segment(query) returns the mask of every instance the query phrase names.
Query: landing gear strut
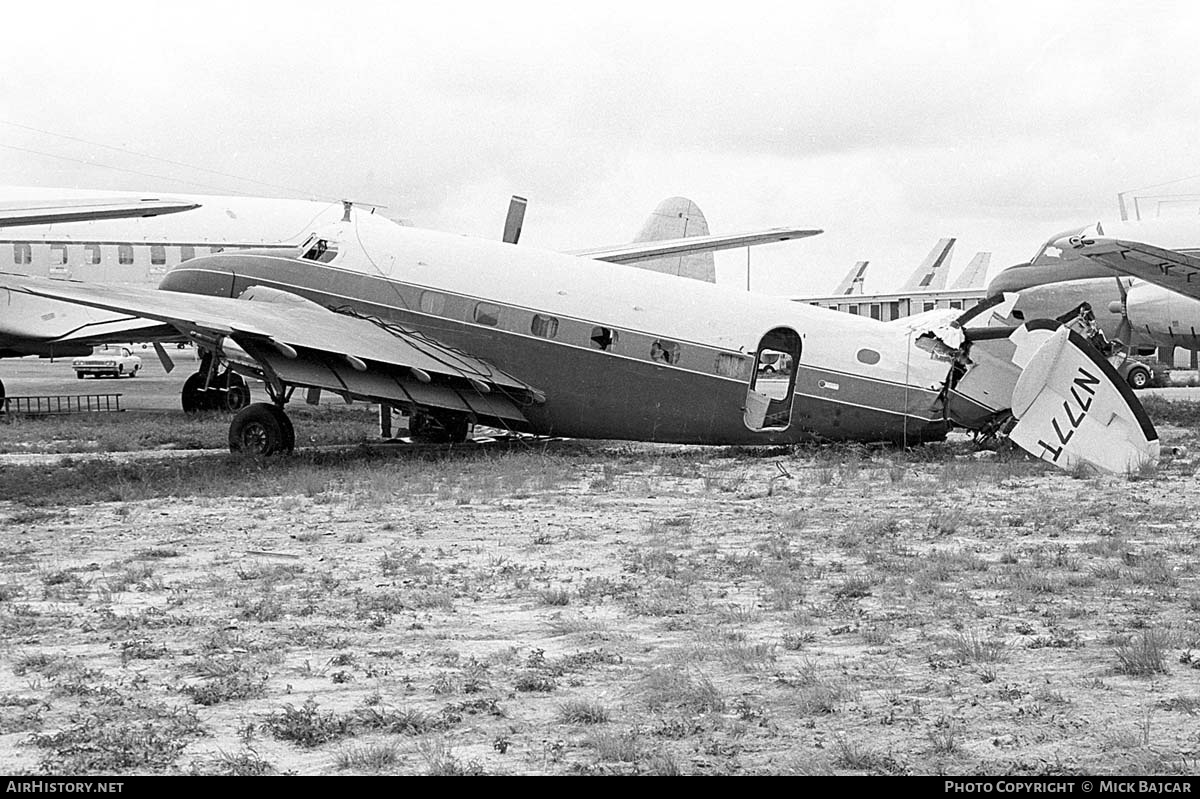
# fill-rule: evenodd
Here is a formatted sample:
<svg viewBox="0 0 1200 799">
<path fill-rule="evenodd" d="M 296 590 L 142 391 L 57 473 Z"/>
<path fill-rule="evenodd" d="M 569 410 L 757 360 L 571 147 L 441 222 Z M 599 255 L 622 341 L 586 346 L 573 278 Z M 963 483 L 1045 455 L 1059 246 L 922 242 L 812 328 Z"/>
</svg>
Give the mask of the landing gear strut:
<svg viewBox="0 0 1200 799">
<path fill-rule="evenodd" d="M 253 403 L 237 413 L 231 422 L 229 430 L 229 444 L 231 452 L 257 455 L 268 455 L 293 452 L 295 444 L 295 432 L 291 421 L 281 407 L 270 403 Z"/>
<path fill-rule="evenodd" d="M 214 375 L 211 381 L 207 381 L 208 371 L 208 357 L 202 360 L 200 370 L 188 377 L 181 392 L 181 403 L 183 410 L 187 413 L 211 410 L 235 412 L 245 408 L 250 403 L 250 391 L 242 376 L 228 369 Z"/>
</svg>

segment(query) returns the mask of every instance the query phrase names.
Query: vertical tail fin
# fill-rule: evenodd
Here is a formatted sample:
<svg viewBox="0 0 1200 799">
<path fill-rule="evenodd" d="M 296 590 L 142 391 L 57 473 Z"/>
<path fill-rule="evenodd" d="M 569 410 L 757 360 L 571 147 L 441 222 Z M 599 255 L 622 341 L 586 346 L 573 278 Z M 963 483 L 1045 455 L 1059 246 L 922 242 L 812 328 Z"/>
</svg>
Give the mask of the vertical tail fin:
<svg viewBox="0 0 1200 799">
<path fill-rule="evenodd" d="M 939 290 L 945 288 L 951 255 L 956 239 L 952 238 L 944 238 L 939 240 L 937 244 L 900 290 L 901 293 L 925 290 Z"/>
<path fill-rule="evenodd" d="M 689 199 L 681 197 L 673 197 L 662 201 L 649 216 L 634 241 L 638 242 L 659 241 L 680 238 L 709 235 L 708 224 L 699 207 Z M 715 263 L 712 251 L 645 261 L 631 265 L 650 270 L 715 283 Z"/>
<path fill-rule="evenodd" d="M 864 294 L 864 282 L 865 272 L 869 262 L 867 261 L 859 261 L 848 272 L 837 286 L 832 293 L 836 295 Z"/>
<path fill-rule="evenodd" d="M 978 252 L 956 280 L 952 287 L 954 289 L 971 289 L 984 287 L 991 256 L 991 252 Z"/>
</svg>

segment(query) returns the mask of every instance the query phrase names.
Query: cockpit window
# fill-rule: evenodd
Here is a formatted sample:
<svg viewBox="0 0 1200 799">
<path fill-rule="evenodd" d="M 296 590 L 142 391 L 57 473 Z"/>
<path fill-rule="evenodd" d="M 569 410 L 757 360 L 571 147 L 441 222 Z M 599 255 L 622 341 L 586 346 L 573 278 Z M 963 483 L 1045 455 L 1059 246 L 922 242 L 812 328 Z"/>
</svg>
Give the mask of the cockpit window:
<svg viewBox="0 0 1200 799">
<path fill-rule="evenodd" d="M 302 257 L 303 259 L 316 261 L 324 263 L 329 263 L 337 256 L 337 250 L 336 245 L 331 243 L 326 239 L 313 235 L 304 245 Z"/>
</svg>

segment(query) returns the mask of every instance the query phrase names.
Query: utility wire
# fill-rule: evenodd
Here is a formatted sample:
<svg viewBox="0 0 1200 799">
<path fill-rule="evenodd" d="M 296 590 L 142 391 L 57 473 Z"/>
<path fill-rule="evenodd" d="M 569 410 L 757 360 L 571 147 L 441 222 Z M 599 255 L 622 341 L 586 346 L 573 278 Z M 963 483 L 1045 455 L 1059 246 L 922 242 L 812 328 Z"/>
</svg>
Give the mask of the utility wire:
<svg viewBox="0 0 1200 799">
<path fill-rule="evenodd" d="M 23 124 L 0 119 L 0 124 L 89 145 L 137 157 L 194 170 L 217 176 L 250 183 L 261 186 L 280 190 L 314 199 L 338 200 L 338 198 L 326 197 L 291 187 L 258 180 L 182 162 L 78 137 L 46 130 Z M 195 181 L 164 177 L 108 165 L 25 149 L 24 151 L 103 167 L 145 176 L 176 181 L 221 190 L 221 188 Z M 0 145 L 11 149 L 22 150 L 23 148 L 7 145 Z"/>
</svg>

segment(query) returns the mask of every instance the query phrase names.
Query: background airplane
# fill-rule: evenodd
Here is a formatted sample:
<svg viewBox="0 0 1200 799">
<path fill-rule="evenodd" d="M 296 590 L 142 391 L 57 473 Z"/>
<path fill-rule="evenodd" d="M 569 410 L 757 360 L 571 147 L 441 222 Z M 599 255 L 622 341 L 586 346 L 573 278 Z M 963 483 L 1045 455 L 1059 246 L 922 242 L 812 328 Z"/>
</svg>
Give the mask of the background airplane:
<svg viewBox="0 0 1200 799">
<path fill-rule="evenodd" d="M 251 247 L 260 254 L 296 255 L 311 229 L 350 218 L 351 204 L 236 196 L 182 195 L 169 210 L 190 212 L 165 220 L 128 219 L 163 214 L 166 204 L 151 210 L 142 197 L 82 190 L 11 188 L 3 190 L 10 199 L 0 209 L 0 269 L 7 249 L 13 272 L 59 279 L 81 279 L 113 285 L 157 284 L 168 271 L 201 255 Z M 710 235 L 699 209 L 685 198 L 671 198 L 658 205 L 634 243 L 578 251 L 581 257 L 639 265 L 644 262 L 661 267 L 663 256 L 682 264 L 712 263 L 712 251 L 816 235 L 820 230 L 790 228 L 720 236 Z M 161 339 L 161 331 L 147 330 L 144 320 L 118 313 L 83 312 L 79 307 L 59 304 L 46 310 L 42 335 L 29 336 L 0 333 L 0 358 L 33 355 L 60 357 L 87 354 L 93 345 L 130 340 L 138 335 Z M 220 369 L 203 353 L 198 370 L 184 381 L 180 400 L 185 411 L 216 409 L 236 411 L 249 402 L 249 389 L 237 371 Z M 519 241 L 527 200 L 513 197 L 501 240 L 514 245 Z M 164 350 L 156 344 L 156 352 L 168 372 L 174 367 Z M 699 220 L 688 226 L 684 215 L 691 207 Z M 118 203 L 141 203 L 137 213 Z M 321 256 L 327 261 L 335 259 L 336 248 Z M 397 225 L 371 212 L 382 225 Z M 685 224 L 663 222 L 683 218 Z M 7 223 L 2 213 L 10 209 Z"/>
<path fill-rule="evenodd" d="M 1031 318 L 1058 317 L 1088 302 L 1104 335 L 1147 353 L 1158 347 L 1168 362 L 1176 348 L 1182 348 L 1194 352 L 1200 349 L 1200 302 L 1166 284 L 1155 285 L 1142 269 L 1135 274 L 1124 260 L 1065 246 L 1064 242 L 1084 231 L 1080 228 L 1053 235 L 1029 262 L 1004 269 L 988 286 L 988 296 L 1017 295 L 1009 320 L 1015 323 Z M 1101 223 L 1092 230 L 1093 237 L 1136 242 L 1186 258 L 1200 253 L 1200 224 L 1195 219 L 1171 218 Z M 1164 259 L 1166 272 L 1177 269 Z"/>
</svg>

